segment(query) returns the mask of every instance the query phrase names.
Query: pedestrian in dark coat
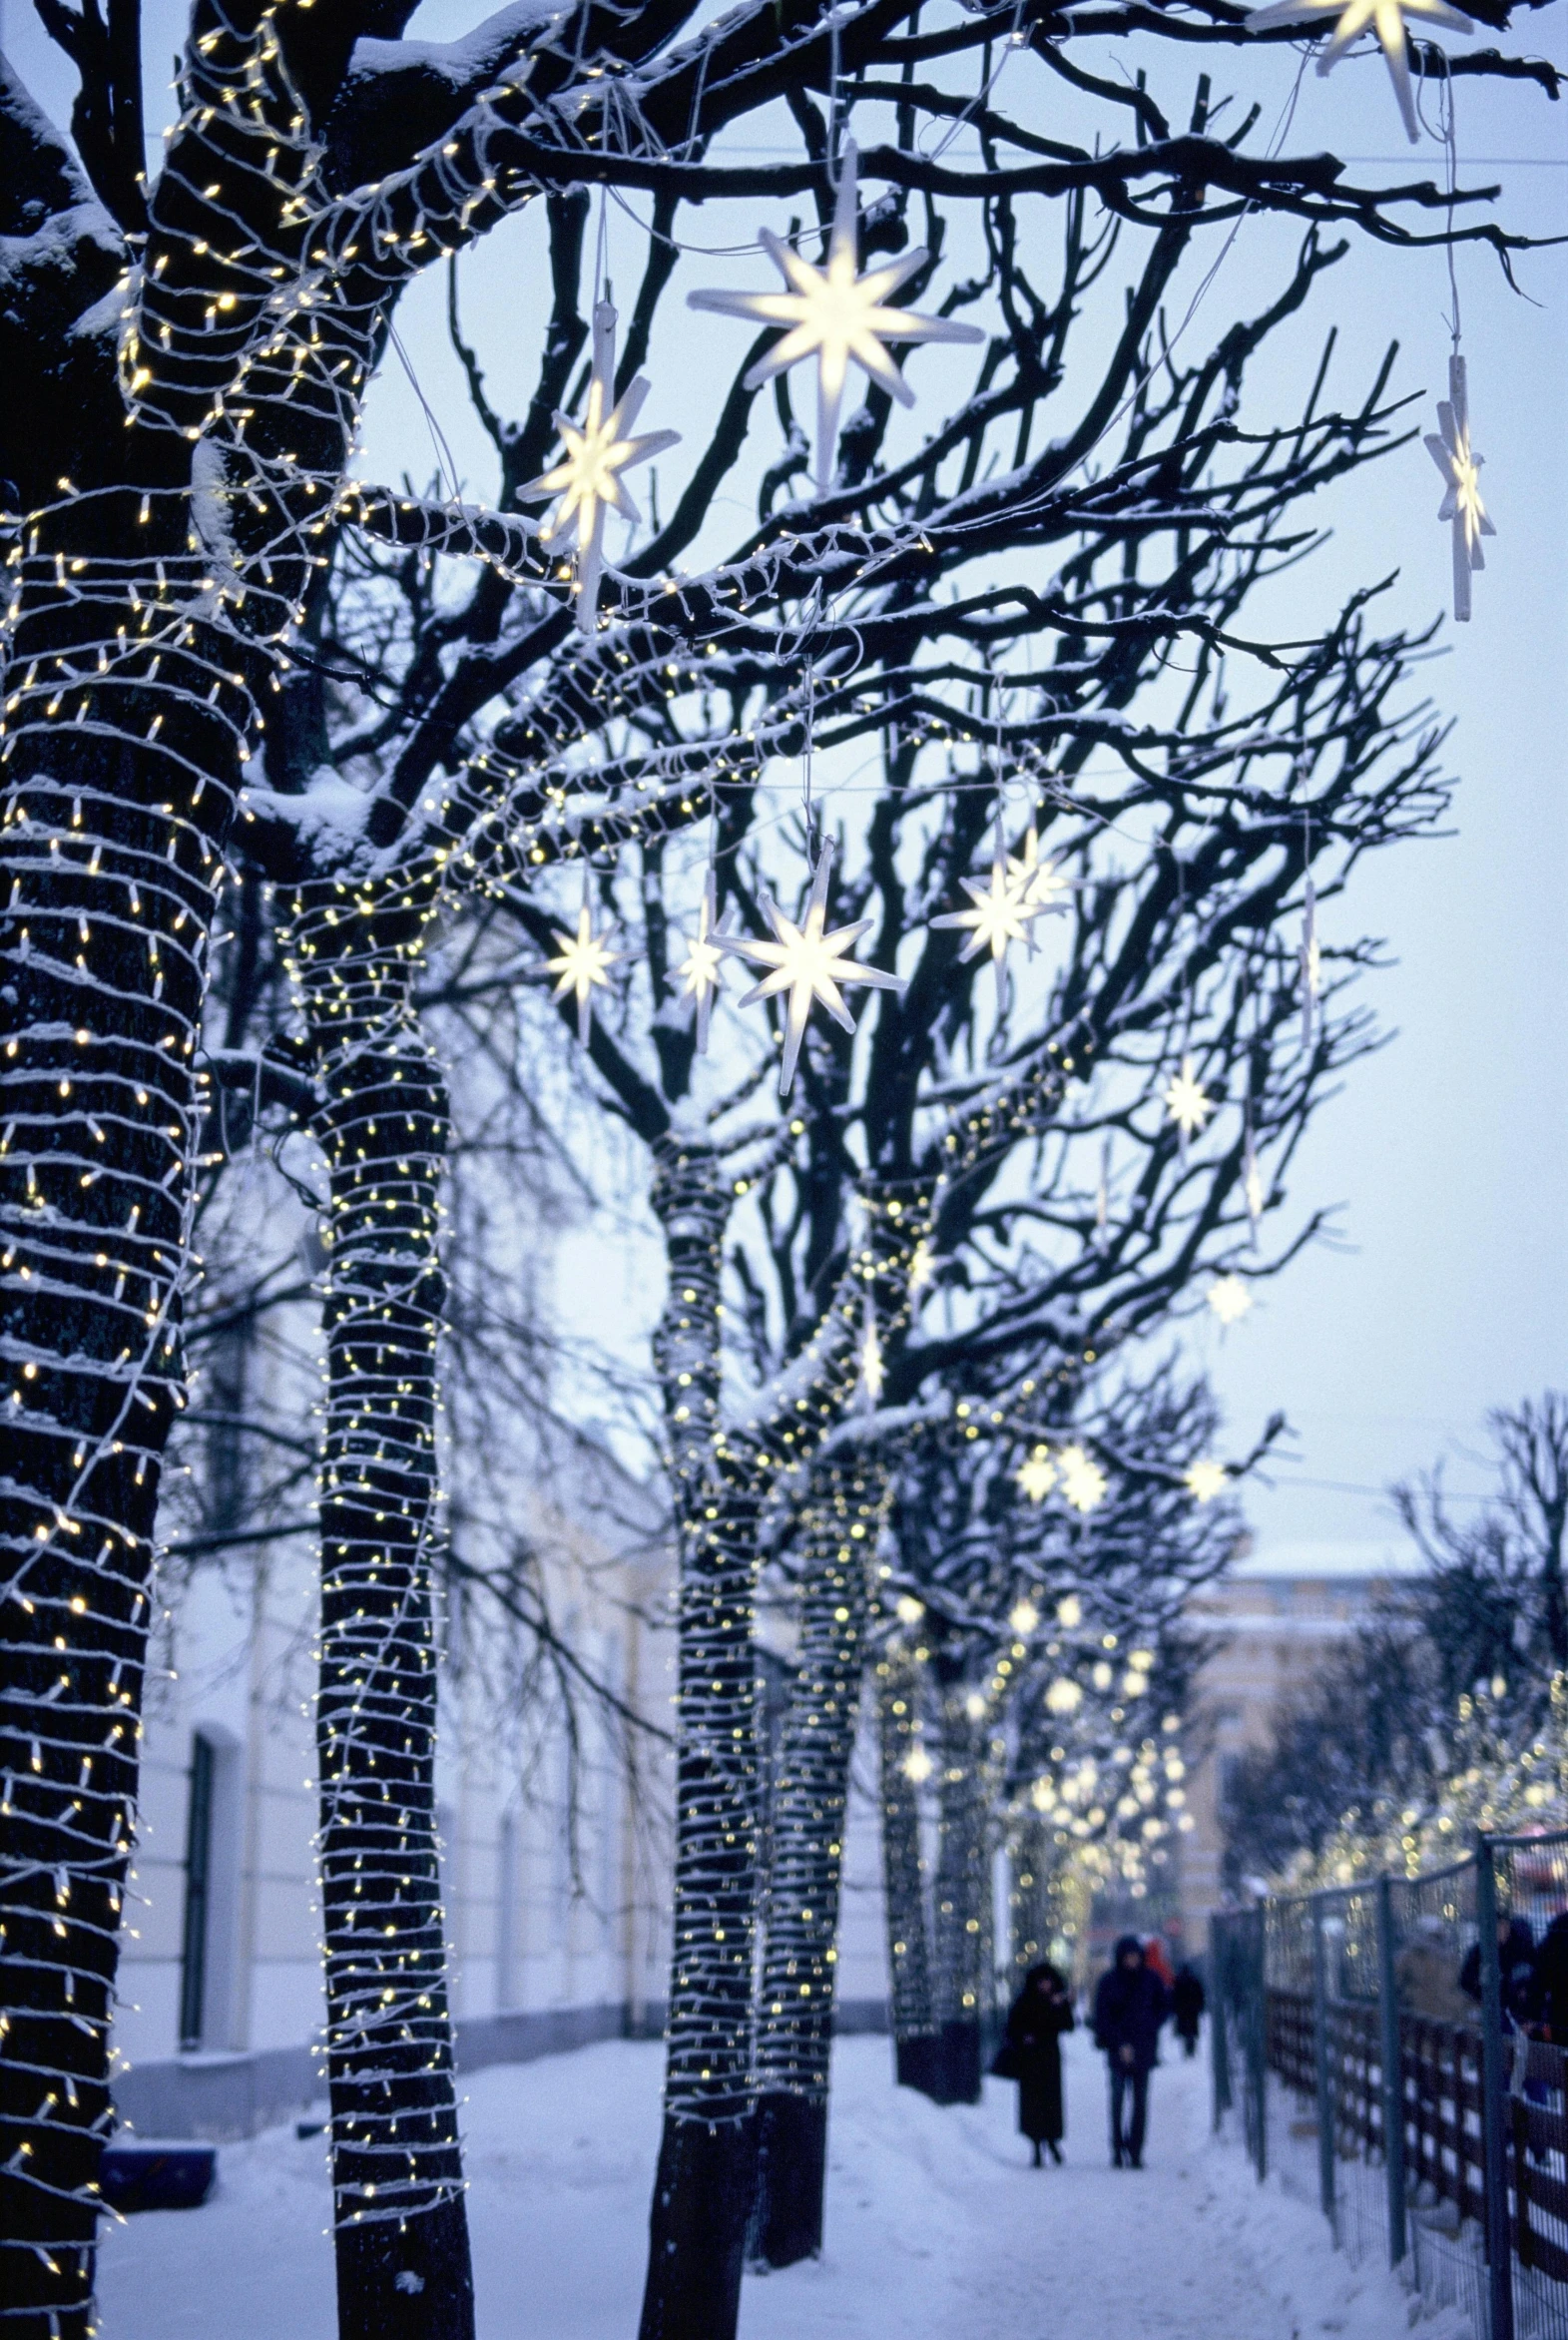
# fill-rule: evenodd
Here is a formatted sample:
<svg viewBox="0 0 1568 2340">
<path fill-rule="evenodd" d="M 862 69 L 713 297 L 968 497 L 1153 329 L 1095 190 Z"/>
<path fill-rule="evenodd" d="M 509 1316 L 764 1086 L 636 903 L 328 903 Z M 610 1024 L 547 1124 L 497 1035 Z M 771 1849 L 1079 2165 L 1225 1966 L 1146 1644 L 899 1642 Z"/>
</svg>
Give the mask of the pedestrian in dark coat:
<svg viewBox="0 0 1568 2340">
<path fill-rule="evenodd" d="M 1117 1942 L 1112 1969 L 1100 1980 L 1095 2003 L 1094 2032 L 1097 2047 L 1107 2055 L 1110 2081 L 1111 2146 L 1113 2166 L 1141 2168 L 1146 2129 L 1149 2073 L 1158 2060 L 1158 2033 L 1170 2010 L 1169 1995 L 1157 1974 L 1146 1965 L 1142 1946 L 1135 1935 L 1126 1935 Z"/>
<path fill-rule="evenodd" d="M 1196 2052 L 1200 2023 L 1206 2004 L 1204 1985 L 1191 1964 L 1184 1963 L 1177 1972 L 1171 1991 L 1171 2000 L 1175 2030 L 1183 2042 L 1186 2054 L 1190 2059 Z"/>
<path fill-rule="evenodd" d="M 1497 1923 L 1498 1955 L 1504 2030 L 1528 2021 L 1534 2001 L 1536 1947 L 1530 1925 L 1522 1919 L 1499 1916 Z M 1479 1942 L 1469 1948 L 1458 1974 L 1459 1989 L 1479 2007 L 1482 2000 Z"/>
<path fill-rule="evenodd" d="M 1554 1916 L 1543 1937 L 1534 1962 L 1527 2009 L 1533 2028 L 1550 2043 L 1568 2046 L 1568 1911 Z"/>
<path fill-rule="evenodd" d="M 1006 2039 L 1012 2052 L 1008 2060 L 1019 2085 L 1019 2132 L 1033 2142 L 1033 2166 L 1042 2167 L 1042 2144 L 1049 2149 L 1053 2161 L 1060 2165 L 1064 2123 L 1060 2037 L 1075 2028 L 1070 1995 L 1063 1977 L 1052 1964 L 1042 1963 L 1031 1968 L 1007 2018 Z"/>
</svg>

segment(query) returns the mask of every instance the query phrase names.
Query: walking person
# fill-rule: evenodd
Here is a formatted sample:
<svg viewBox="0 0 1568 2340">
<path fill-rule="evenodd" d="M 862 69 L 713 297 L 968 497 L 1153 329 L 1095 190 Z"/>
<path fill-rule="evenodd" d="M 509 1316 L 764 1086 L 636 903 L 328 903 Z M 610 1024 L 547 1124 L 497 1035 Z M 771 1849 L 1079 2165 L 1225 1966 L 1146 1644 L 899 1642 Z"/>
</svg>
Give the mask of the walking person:
<svg viewBox="0 0 1568 2340">
<path fill-rule="evenodd" d="M 1101 1978 L 1095 2001 L 1094 2032 L 1096 2045 L 1107 2056 L 1109 2069 L 1112 2164 L 1140 2169 L 1146 2133 L 1149 2073 L 1158 2061 L 1158 2033 L 1170 2010 L 1169 1996 L 1158 1975 L 1147 1964 L 1139 1937 L 1129 1934 L 1117 1941 L 1112 1968 Z"/>
<path fill-rule="evenodd" d="M 1070 1994 L 1062 1976 L 1052 1964 L 1042 1963 L 1030 1969 L 1008 2015 L 1004 2045 L 991 2068 L 1000 2076 L 1016 2078 L 1019 2086 L 1018 2124 L 1020 2133 L 1033 2142 L 1033 2167 L 1042 2167 L 1042 2145 L 1048 2149 L 1055 2164 L 1061 2165 L 1064 2124 L 1060 2038 L 1075 2027 Z"/>
<path fill-rule="evenodd" d="M 1202 1980 L 1190 1963 L 1184 1962 L 1178 1970 L 1171 1988 L 1171 2002 L 1175 2031 L 1182 2041 L 1187 2057 L 1192 2058 L 1197 2050 L 1200 2023 L 1207 2002 Z"/>
</svg>

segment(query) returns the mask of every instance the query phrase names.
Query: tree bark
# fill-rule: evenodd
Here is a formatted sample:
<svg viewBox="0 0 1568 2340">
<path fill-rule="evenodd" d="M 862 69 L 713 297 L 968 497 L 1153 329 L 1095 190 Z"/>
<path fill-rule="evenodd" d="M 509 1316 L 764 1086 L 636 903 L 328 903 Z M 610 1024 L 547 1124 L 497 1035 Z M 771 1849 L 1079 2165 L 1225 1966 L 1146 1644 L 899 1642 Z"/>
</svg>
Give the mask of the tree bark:
<svg viewBox="0 0 1568 2340">
<path fill-rule="evenodd" d="M 939 1766 L 938 1845 L 934 1896 L 935 2010 L 939 2064 L 939 2102 L 978 2102 L 981 2094 L 982 1982 L 987 1931 L 983 1909 L 986 1876 L 983 1796 L 977 1727 L 966 1711 L 961 1687 L 945 1695 L 942 1716 L 942 1758 Z"/>
<path fill-rule="evenodd" d="M 904 1767 L 918 1747 L 919 1667 L 910 1654 L 894 1646 L 877 1668 L 882 1857 L 890 2000 L 897 2083 L 934 2095 L 938 2082 L 937 2046 L 917 1786 Z"/>
<path fill-rule="evenodd" d="M 764 1957 L 758 2031 L 758 2181 L 751 2250 L 760 2265 L 780 2268 L 820 2252 L 843 1840 L 862 1671 L 868 1569 L 885 1492 L 885 1469 L 851 1460 L 824 1462 L 816 1470 L 803 1528 L 807 1571 L 802 1601 L 800 1659 L 785 1712 L 773 1807 L 773 1860 L 766 1888 Z"/>
<path fill-rule="evenodd" d="M 434 1799 L 437 1669 L 431 1557 L 438 1492 L 436 1359 L 445 1288 L 439 1257 L 440 1192 L 450 1127 L 446 1086 L 409 1000 L 431 888 L 354 898 L 324 879 L 299 890 L 286 956 L 305 1005 L 321 1103 L 315 1127 L 330 1170 L 329 1259 L 323 1307 L 328 1387 L 321 1500 L 321 1621 L 316 1729 L 339 2335 L 346 2340 L 473 2340 L 473 2294 L 458 2137 Z"/>
<path fill-rule="evenodd" d="M 677 1794 L 674 1918 L 663 2138 L 650 2220 L 650 2250 L 640 2340 L 735 2340 L 755 2154 L 754 1978 L 758 1892 L 757 1684 L 753 1635 L 757 1561 L 756 1493 L 747 1450 L 720 1431 L 722 1241 L 734 1197 L 721 1165 L 708 1147 L 670 1135 L 656 1146 L 652 1201 L 665 1233 L 670 1291 L 654 1345 L 670 1438 L 680 1559 Z"/>
</svg>

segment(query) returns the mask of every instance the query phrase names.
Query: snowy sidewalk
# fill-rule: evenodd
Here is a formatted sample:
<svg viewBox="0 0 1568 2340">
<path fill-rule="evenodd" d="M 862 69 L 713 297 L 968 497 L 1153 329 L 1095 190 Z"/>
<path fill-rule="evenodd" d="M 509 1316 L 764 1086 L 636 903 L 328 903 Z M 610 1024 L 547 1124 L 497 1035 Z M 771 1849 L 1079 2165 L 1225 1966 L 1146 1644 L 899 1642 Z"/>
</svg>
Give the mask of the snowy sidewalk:
<svg viewBox="0 0 1568 2340">
<path fill-rule="evenodd" d="M 1035 2172 L 1013 2127 L 1015 2090 L 988 2080 L 983 2106 L 939 2109 L 891 2084 L 887 2042 L 852 2038 L 837 2048 L 824 2258 L 746 2285 L 741 2340 L 832 2340 L 918 2329 L 931 2340 L 1387 2340 L 1408 2330 L 1409 2302 L 1381 2269 L 1350 2270 L 1313 2210 L 1256 2184 L 1240 2150 L 1210 2142 L 1206 2063 L 1168 2060 L 1154 2076 L 1147 2168 L 1117 2173 L 1107 2165 L 1103 2065 L 1081 2034 L 1068 2041 L 1068 2166 Z M 654 2045 L 613 2043 L 525 2065 L 490 2068 L 471 2077 L 465 2121 L 480 2340 L 634 2340 L 641 2292 L 648 2200 L 658 2134 L 662 2051 Z M 296 2140 L 290 2126 L 221 2150 L 219 2190 L 200 2212 L 140 2215 L 107 2236 L 101 2277 L 104 2340 L 223 2340 L 250 2330 L 261 2340 L 333 2340 L 335 2327 L 323 2139 Z M 1416 2329 L 1448 2340 L 1449 2321 Z"/>
</svg>

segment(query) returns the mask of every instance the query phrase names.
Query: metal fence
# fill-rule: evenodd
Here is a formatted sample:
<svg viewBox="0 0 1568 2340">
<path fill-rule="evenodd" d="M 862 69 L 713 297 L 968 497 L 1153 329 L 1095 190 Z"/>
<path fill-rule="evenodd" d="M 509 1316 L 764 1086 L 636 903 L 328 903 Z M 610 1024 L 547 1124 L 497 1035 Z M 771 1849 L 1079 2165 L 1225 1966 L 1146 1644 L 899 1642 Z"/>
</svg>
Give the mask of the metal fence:
<svg viewBox="0 0 1568 2340">
<path fill-rule="evenodd" d="M 1478 1837 L 1469 1857 L 1419 1878 L 1384 1878 L 1302 1897 L 1281 1897 L 1211 1921 L 1212 2042 L 1215 2124 L 1239 2134 L 1258 2172 L 1318 2203 L 1339 2245 L 1356 2263 L 1380 2255 L 1431 2305 L 1455 2305 L 1468 2315 L 1475 2340 L 1568 2340 L 1568 2054 L 1525 1958 L 1522 1927 L 1537 1949 L 1553 1919 L 1568 1911 L 1568 1831 L 1531 1837 Z"/>
</svg>

